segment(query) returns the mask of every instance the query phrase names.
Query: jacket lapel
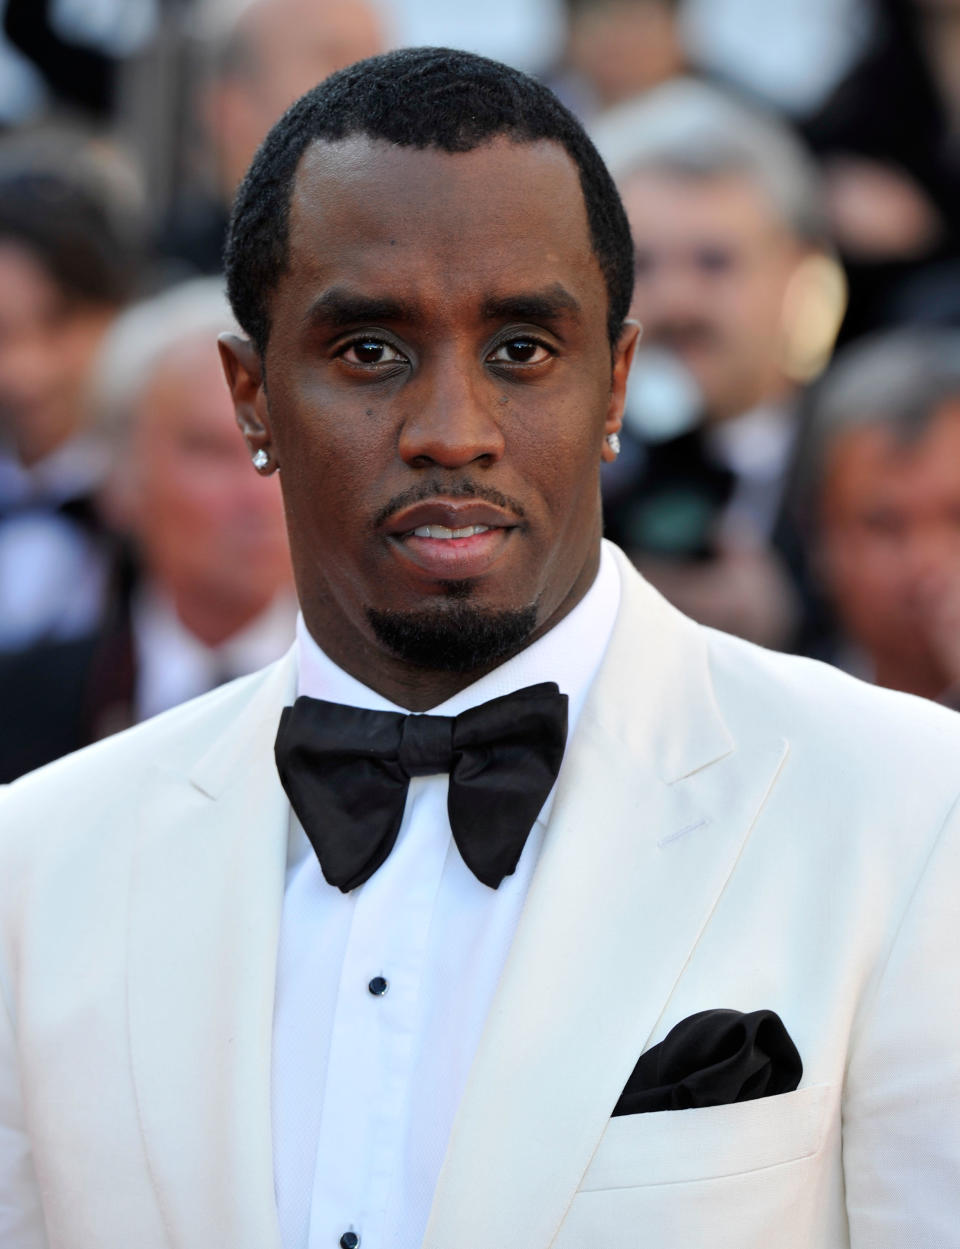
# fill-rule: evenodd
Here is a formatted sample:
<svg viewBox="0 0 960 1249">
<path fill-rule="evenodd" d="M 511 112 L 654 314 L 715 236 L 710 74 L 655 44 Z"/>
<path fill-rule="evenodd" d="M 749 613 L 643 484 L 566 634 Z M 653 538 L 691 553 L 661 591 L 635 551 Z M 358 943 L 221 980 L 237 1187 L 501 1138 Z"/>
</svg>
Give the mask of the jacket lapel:
<svg viewBox="0 0 960 1249">
<path fill-rule="evenodd" d="M 781 739 L 750 750 L 736 749 L 713 699 L 703 632 L 669 607 L 621 559 L 622 603 L 611 644 L 565 760 L 541 858 L 461 1104 L 436 1193 L 423 1249 L 449 1249 L 450 1245 L 495 1244 L 501 1249 L 546 1249 L 554 1237 L 638 1056 L 642 1052 L 738 858 L 739 853 L 787 752 Z"/>
<path fill-rule="evenodd" d="M 265 674 L 245 701 L 224 700 L 224 733 L 187 776 L 158 772 L 141 816 L 131 893 L 128 998 L 131 1060 L 146 1151 L 172 1246 L 230 1245 L 232 1249 L 279 1249 L 271 1154 L 270 1069 L 275 966 L 287 844 L 288 806 L 273 765 L 273 745 L 280 709 L 296 692 L 293 654 Z"/>
</svg>

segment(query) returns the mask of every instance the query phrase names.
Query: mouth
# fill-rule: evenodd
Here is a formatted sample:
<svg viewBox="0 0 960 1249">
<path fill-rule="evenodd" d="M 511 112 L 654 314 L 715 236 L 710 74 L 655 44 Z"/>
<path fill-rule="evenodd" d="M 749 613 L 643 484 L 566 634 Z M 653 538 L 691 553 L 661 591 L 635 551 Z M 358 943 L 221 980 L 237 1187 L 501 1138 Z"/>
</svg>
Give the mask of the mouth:
<svg viewBox="0 0 960 1249">
<path fill-rule="evenodd" d="M 466 579 L 487 573 L 508 547 L 521 527 L 517 517 L 504 508 L 476 500 L 433 499 L 419 502 L 392 515 L 382 529 L 393 553 L 420 573 L 434 579 Z"/>
</svg>

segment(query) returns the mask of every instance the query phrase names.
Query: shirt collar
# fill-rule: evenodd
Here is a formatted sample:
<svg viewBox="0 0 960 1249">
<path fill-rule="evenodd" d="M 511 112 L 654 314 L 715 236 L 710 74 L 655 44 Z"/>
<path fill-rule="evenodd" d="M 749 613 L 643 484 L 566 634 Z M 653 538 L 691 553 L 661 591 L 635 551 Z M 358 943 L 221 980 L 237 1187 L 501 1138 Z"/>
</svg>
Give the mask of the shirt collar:
<svg viewBox="0 0 960 1249">
<path fill-rule="evenodd" d="M 515 656 L 429 711 L 435 715 L 455 715 L 489 700 L 544 681 L 555 681 L 569 699 L 569 726 L 572 733 L 613 628 L 620 597 L 619 573 L 604 543 L 597 576 L 580 602 L 552 629 Z M 352 677 L 332 661 L 311 636 L 300 613 L 297 622 L 297 645 L 299 665 L 298 694 L 363 708 L 408 713 L 408 709 L 398 706 Z"/>
<path fill-rule="evenodd" d="M 515 656 L 431 710 L 430 714 L 455 715 L 489 700 L 541 682 L 554 681 L 568 697 L 568 742 L 572 737 L 590 687 L 597 672 L 613 630 L 621 596 L 620 576 L 606 543 L 602 543 L 598 575 L 580 602 L 552 629 Z M 297 623 L 297 648 L 299 665 L 298 694 L 363 708 L 408 714 L 408 710 L 392 703 L 348 674 L 327 656 L 310 634 L 300 614 Z M 554 787 L 538 818 L 546 823 L 553 803 Z"/>
</svg>

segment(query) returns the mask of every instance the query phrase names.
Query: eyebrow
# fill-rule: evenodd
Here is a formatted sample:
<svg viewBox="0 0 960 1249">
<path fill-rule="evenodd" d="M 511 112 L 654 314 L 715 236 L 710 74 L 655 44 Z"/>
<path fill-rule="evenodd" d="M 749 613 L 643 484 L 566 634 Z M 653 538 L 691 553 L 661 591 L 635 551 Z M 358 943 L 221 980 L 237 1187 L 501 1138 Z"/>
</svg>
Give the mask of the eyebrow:
<svg viewBox="0 0 960 1249">
<path fill-rule="evenodd" d="M 416 304 L 385 296 L 368 296 L 344 287 L 332 287 L 315 299 L 308 309 L 304 319 L 307 326 L 336 329 L 356 324 L 407 321 L 417 318 Z M 511 320 L 541 323 L 555 322 L 567 316 L 579 321 L 581 317 L 581 306 L 577 299 L 558 282 L 540 291 L 524 291 L 502 296 L 489 296 L 482 302 L 481 313 L 484 320 L 493 321 Z"/>
<path fill-rule="evenodd" d="M 305 316 L 305 323 L 309 326 L 336 328 L 366 322 L 398 321 L 412 319 L 414 311 L 412 305 L 391 298 L 376 296 L 366 296 L 342 287 L 333 287 L 323 293 L 310 306 Z"/>
<path fill-rule="evenodd" d="M 481 313 L 486 320 L 514 320 L 538 322 L 552 322 L 567 316 L 579 321 L 581 317 L 581 306 L 574 296 L 558 282 L 540 291 L 526 291 L 500 297 L 490 297 L 484 300 Z"/>
</svg>

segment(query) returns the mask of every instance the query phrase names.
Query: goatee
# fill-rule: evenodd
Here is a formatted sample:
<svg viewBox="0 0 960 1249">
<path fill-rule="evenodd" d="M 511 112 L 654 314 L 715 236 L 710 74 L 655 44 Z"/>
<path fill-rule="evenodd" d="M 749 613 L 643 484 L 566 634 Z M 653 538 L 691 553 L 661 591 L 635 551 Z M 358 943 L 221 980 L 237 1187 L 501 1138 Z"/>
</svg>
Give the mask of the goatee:
<svg viewBox="0 0 960 1249">
<path fill-rule="evenodd" d="M 494 611 L 481 609 L 467 602 L 449 602 L 445 607 L 400 612 L 367 608 L 366 615 L 379 642 L 396 657 L 414 666 L 435 671 L 467 673 L 492 667 L 522 649 L 535 629 L 537 618 L 537 604 L 517 609 Z"/>
</svg>

